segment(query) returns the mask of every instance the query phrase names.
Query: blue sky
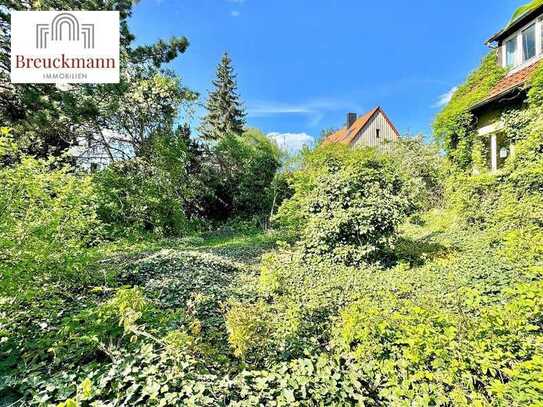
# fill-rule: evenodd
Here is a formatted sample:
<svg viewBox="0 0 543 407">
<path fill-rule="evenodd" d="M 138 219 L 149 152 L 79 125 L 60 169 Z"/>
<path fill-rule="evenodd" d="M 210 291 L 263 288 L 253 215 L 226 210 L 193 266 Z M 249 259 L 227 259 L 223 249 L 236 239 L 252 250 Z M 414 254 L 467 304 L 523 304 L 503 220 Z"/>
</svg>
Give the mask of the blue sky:
<svg viewBox="0 0 543 407">
<path fill-rule="evenodd" d="M 347 111 L 362 113 L 380 104 L 403 135 L 422 133 L 429 137 L 433 118 L 440 108 L 440 101 L 450 90 L 463 81 L 468 72 L 474 69 L 488 50 L 483 41 L 504 25 L 523 0 L 391 0 L 385 1 L 345 0 L 142 0 L 137 6 L 130 24 L 138 42 L 148 42 L 177 35 L 186 35 L 191 44 L 189 50 L 170 65 L 182 78 L 184 85 L 201 93 L 204 100 L 222 53 L 227 50 L 231 55 L 238 77 L 239 90 L 248 112 L 248 124 L 267 133 L 277 133 L 291 145 L 319 135 L 321 129 L 342 127 Z"/>
</svg>

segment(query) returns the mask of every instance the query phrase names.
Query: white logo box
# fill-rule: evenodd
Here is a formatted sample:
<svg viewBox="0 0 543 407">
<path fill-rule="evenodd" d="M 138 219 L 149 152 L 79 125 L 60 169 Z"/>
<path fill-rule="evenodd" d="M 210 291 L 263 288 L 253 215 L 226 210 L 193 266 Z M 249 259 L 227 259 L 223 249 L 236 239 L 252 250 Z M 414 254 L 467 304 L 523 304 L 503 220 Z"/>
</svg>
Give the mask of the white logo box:
<svg viewBox="0 0 543 407">
<path fill-rule="evenodd" d="M 16 83 L 119 83 L 119 58 L 120 28 L 118 11 L 12 11 L 11 16 L 11 82 Z"/>
</svg>

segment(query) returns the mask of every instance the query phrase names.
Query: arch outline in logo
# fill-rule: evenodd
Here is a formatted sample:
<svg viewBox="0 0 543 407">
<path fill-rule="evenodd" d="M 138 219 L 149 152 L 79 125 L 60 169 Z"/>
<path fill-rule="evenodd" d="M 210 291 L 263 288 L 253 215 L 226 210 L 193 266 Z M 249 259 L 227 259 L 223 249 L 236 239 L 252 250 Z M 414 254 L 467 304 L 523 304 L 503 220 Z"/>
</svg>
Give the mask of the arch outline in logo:
<svg viewBox="0 0 543 407">
<path fill-rule="evenodd" d="M 94 48 L 94 24 L 80 24 L 77 18 L 72 13 L 63 12 L 54 17 L 50 24 L 36 24 L 36 48 L 47 48 L 49 42 L 65 41 L 78 42 L 83 41 L 83 47 L 87 49 Z M 67 31 L 64 30 L 66 26 Z"/>
</svg>

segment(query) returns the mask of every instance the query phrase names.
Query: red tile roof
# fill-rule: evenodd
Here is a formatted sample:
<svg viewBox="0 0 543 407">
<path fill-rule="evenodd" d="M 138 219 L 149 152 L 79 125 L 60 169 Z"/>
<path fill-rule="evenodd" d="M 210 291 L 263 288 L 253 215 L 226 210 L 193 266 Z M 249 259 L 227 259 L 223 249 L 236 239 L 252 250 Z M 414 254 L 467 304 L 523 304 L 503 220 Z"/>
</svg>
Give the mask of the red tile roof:
<svg viewBox="0 0 543 407">
<path fill-rule="evenodd" d="M 360 132 L 370 121 L 378 112 L 382 113 L 385 119 L 389 124 L 399 138 L 399 133 L 396 129 L 383 110 L 379 106 L 362 115 L 352 124 L 350 128 L 343 127 L 343 128 L 330 135 L 324 140 L 324 144 L 335 143 L 339 143 L 349 145 L 351 145 L 355 138 Z"/>
<path fill-rule="evenodd" d="M 497 99 L 502 95 L 504 95 L 514 89 L 526 87 L 530 78 L 543 61 L 541 60 L 536 61 L 528 66 L 521 69 L 515 72 L 510 73 L 497 83 L 490 91 L 487 97 L 483 100 L 473 105 L 471 109 L 475 109 L 485 105 Z"/>
<path fill-rule="evenodd" d="M 540 61 L 538 61 L 516 72 L 510 74 L 503 78 L 490 92 L 488 97 L 491 98 L 506 92 L 512 89 L 523 85 L 529 80 L 531 76 L 539 65 Z"/>
</svg>

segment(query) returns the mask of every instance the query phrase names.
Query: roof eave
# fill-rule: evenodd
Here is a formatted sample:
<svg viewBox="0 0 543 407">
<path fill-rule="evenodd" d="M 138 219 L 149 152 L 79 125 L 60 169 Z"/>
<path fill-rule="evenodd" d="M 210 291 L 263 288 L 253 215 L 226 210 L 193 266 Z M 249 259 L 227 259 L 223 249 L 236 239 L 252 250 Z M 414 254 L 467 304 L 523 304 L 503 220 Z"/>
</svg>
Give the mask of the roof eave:
<svg viewBox="0 0 543 407">
<path fill-rule="evenodd" d="M 510 88 L 498 94 L 491 97 L 485 99 L 473 105 L 468 110 L 472 112 L 479 109 L 499 100 L 502 98 L 507 96 L 516 91 L 522 91 L 526 89 L 526 84 L 521 84 Z"/>
<path fill-rule="evenodd" d="M 495 34 L 491 37 L 485 41 L 485 45 L 489 46 L 489 47 L 501 37 L 501 35 L 504 31 L 505 30 L 501 30 L 501 31 Z"/>
<path fill-rule="evenodd" d="M 532 10 L 530 10 L 519 16 L 515 21 L 511 22 L 504 28 L 492 36 L 487 40 L 485 42 L 486 45 L 489 46 L 493 43 L 498 41 L 502 39 L 506 36 L 512 31 L 523 25 L 526 20 L 529 19 L 535 15 L 540 14 L 543 10 L 543 4 L 538 7 Z"/>
</svg>

